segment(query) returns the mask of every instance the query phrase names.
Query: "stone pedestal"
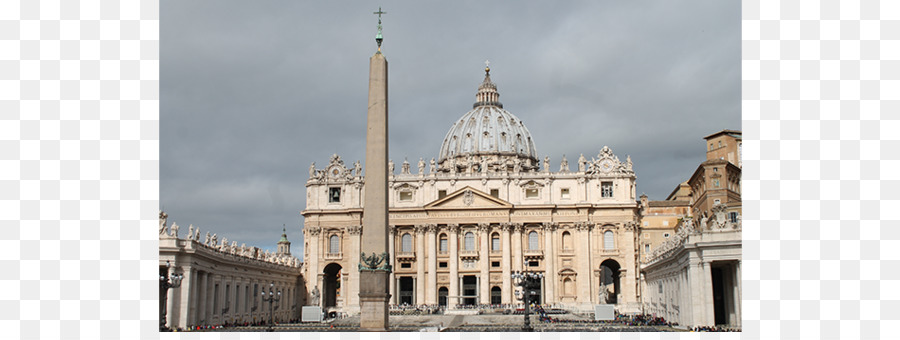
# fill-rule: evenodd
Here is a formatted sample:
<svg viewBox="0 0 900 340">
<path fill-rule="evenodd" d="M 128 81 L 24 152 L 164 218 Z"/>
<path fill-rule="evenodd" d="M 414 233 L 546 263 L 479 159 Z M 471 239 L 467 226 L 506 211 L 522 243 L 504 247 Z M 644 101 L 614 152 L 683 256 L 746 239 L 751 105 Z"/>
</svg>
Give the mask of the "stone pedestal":
<svg viewBox="0 0 900 340">
<path fill-rule="evenodd" d="M 388 305 L 391 295 L 387 293 L 389 282 L 389 272 L 383 271 L 360 271 L 360 278 L 361 283 L 359 295 L 361 311 L 360 318 L 360 331 L 387 331 L 389 327 L 388 319 L 389 315 Z"/>
<path fill-rule="evenodd" d="M 323 319 L 323 313 L 321 307 L 317 306 L 303 306 L 302 309 L 301 322 L 321 322 Z"/>
<path fill-rule="evenodd" d="M 594 321 L 604 321 L 615 320 L 615 305 L 611 304 L 599 304 L 594 306 Z"/>
</svg>

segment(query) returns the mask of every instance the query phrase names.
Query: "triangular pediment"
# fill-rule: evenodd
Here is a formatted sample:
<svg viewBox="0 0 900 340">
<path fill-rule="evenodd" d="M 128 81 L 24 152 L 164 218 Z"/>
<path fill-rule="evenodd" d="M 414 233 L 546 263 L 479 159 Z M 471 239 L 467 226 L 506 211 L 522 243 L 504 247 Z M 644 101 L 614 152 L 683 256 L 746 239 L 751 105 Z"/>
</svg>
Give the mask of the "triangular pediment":
<svg viewBox="0 0 900 340">
<path fill-rule="evenodd" d="M 508 202 L 492 196 L 483 192 L 467 186 L 461 189 L 449 194 L 445 197 L 430 203 L 425 206 L 425 208 L 512 208 L 512 204 Z"/>
</svg>

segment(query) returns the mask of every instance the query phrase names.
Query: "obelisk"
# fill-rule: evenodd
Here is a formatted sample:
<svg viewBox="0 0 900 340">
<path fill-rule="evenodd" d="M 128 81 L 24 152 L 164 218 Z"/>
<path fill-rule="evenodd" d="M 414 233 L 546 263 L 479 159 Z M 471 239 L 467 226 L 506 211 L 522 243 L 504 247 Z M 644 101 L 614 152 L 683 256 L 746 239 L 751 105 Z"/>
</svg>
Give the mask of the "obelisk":
<svg viewBox="0 0 900 340">
<path fill-rule="evenodd" d="M 365 177 L 365 188 L 359 271 L 359 293 L 361 314 L 360 319 L 360 331 L 387 331 L 389 326 L 389 277 L 392 260 L 388 252 L 388 184 L 387 179 L 388 143 L 387 62 L 381 51 L 382 37 L 381 14 L 386 14 L 380 10 L 375 13 L 379 16 L 376 40 L 379 49 L 370 59 L 370 71 L 368 101 Z"/>
</svg>

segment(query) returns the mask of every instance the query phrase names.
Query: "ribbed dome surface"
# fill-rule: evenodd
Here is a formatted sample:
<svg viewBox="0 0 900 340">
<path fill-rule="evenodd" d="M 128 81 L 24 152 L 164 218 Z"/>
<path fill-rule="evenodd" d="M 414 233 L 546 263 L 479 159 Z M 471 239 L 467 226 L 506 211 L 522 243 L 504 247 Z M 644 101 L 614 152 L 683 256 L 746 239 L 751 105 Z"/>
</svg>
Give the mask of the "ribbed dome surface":
<svg viewBox="0 0 900 340">
<path fill-rule="evenodd" d="M 461 117 L 451 128 L 444 139 L 439 156 L 439 162 L 454 158 L 473 156 L 477 158 L 481 156 L 510 156 L 528 159 L 532 162 L 537 162 L 536 150 L 530 133 L 520 119 L 502 107 L 498 100 L 499 94 L 487 73 L 484 81 L 479 88 L 474 108 Z"/>
</svg>

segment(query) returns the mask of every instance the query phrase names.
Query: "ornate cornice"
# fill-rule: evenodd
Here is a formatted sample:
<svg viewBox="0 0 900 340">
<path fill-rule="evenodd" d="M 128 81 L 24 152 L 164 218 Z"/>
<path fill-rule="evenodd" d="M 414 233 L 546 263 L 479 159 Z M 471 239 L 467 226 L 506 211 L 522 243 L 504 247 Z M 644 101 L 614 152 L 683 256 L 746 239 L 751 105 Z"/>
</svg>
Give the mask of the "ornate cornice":
<svg viewBox="0 0 900 340">
<path fill-rule="evenodd" d="M 505 232 L 509 232 L 512 228 L 512 225 L 509 223 L 501 223 L 500 225 L 500 229 Z"/>
<path fill-rule="evenodd" d="M 477 230 L 480 232 L 486 233 L 490 231 L 490 224 L 488 223 L 479 223 L 477 227 Z"/>
<path fill-rule="evenodd" d="M 423 224 L 419 224 L 414 226 L 415 232 L 418 234 L 423 234 L 426 232 L 427 228 L 428 225 Z"/>
</svg>

